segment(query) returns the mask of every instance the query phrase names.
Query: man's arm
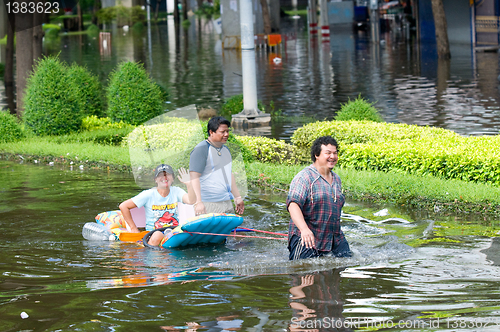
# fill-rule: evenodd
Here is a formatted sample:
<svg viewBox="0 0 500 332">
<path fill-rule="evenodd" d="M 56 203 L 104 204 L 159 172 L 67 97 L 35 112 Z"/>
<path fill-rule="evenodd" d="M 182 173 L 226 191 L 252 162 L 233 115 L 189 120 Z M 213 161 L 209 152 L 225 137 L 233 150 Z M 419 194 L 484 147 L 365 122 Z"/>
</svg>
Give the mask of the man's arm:
<svg viewBox="0 0 500 332">
<path fill-rule="evenodd" d="M 315 248 L 315 240 L 313 232 L 309 228 L 304 218 L 302 211 L 297 203 L 293 202 L 290 202 L 288 209 L 291 218 L 293 222 L 297 227 L 300 231 L 301 235 L 301 243 L 306 246 L 309 250 L 311 248 Z"/>
<path fill-rule="evenodd" d="M 244 202 L 241 196 L 237 187 L 236 182 L 234 175 L 235 174 L 231 174 L 231 193 L 233 194 L 234 200 L 236 207 L 235 209 L 237 214 L 243 214 L 244 210 Z"/>
</svg>

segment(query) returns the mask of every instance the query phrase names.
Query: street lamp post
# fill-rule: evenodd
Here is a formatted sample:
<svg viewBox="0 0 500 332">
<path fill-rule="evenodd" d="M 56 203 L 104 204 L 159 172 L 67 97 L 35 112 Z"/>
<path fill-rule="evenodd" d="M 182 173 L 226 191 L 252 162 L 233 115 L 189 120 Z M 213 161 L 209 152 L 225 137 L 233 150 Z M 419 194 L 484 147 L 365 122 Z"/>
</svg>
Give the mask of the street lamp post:
<svg viewBox="0 0 500 332">
<path fill-rule="evenodd" d="M 252 0 L 240 0 L 240 16 L 241 38 L 242 66 L 243 95 L 244 105 L 244 111 L 232 116 L 232 121 L 235 126 L 243 126 L 251 124 L 266 125 L 270 123 L 271 119 L 270 115 L 262 112 L 258 109 L 257 100 L 257 85 L 256 78 L 255 55 Z"/>
</svg>

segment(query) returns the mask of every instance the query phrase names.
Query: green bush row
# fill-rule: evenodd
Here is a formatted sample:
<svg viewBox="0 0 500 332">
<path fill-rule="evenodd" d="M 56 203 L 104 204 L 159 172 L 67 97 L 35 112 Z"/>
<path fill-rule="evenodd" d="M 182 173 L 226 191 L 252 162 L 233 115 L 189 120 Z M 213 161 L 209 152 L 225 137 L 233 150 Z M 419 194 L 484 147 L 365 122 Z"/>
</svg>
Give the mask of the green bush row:
<svg viewBox="0 0 500 332">
<path fill-rule="evenodd" d="M 105 115 L 104 90 L 96 77 L 85 68 L 74 64 L 69 67 L 54 56 L 40 60 L 28 80 L 23 119 L 27 127 L 37 135 L 65 135 L 77 132 L 81 129 L 83 117 L 92 116 L 101 117 Z M 132 62 L 123 62 L 111 74 L 106 96 L 108 101 L 107 115 L 115 122 L 123 122 L 134 125 L 138 125 L 158 115 L 163 113 L 163 103 L 168 97 L 168 91 L 152 81 L 141 64 Z"/>
<path fill-rule="evenodd" d="M 338 140 L 340 153 L 339 165 L 360 170 L 372 170 L 398 172 L 403 172 L 420 175 L 431 175 L 449 179 L 455 179 L 500 185 L 500 136 L 464 137 L 446 129 L 402 124 L 377 123 L 366 121 L 331 121 L 312 123 L 298 129 L 292 137 L 292 142 L 302 151 L 308 150 L 315 139 L 320 136 L 331 135 Z"/>
<path fill-rule="evenodd" d="M 284 141 L 263 137 L 237 136 L 236 138 L 251 154 L 253 160 L 259 161 L 265 163 L 292 165 L 304 163 L 310 159 L 306 154 L 300 153 L 298 149 L 294 146 L 286 143 Z"/>
<path fill-rule="evenodd" d="M 301 149 L 309 149 L 316 138 L 327 135 L 333 136 L 338 142 L 341 147 L 347 145 L 357 143 L 380 143 L 389 141 L 416 140 L 424 138 L 431 140 L 438 138 L 445 138 L 452 141 L 461 139 L 461 136 L 451 131 L 445 129 L 433 127 L 425 127 L 403 124 L 380 123 L 369 121 L 352 121 L 321 121 L 307 124 L 295 131 L 291 138 L 292 143 Z"/>
</svg>

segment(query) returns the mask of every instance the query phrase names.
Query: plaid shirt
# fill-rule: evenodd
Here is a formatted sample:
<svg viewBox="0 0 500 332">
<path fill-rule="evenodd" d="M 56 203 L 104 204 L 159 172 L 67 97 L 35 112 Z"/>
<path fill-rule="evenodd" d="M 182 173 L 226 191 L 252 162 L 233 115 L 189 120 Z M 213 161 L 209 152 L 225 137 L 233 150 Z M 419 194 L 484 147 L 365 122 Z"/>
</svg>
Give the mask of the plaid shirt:
<svg viewBox="0 0 500 332">
<path fill-rule="evenodd" d="M 340 222 L 341 210 L 345 202 L 345 198 L 341 191 L 341 181 L 338 175 L 332 172 L 333 180 L 331 186 L 320 174 L 314 166 L 310 165 L 297 174 L 292 181 L 287 199 L 287 209 L 291 202 L 297 203 L 303 214 L 306 223 L 315 236 L 316 242 L 316 249 L 320 251 L 331 251 L 333 242 L 337 245 L 345 238 L 340 226 Z M 300 236 L 300 231 L 290 218 L 289 229 L 289 242 L 293 234 Z"/>
</svg>

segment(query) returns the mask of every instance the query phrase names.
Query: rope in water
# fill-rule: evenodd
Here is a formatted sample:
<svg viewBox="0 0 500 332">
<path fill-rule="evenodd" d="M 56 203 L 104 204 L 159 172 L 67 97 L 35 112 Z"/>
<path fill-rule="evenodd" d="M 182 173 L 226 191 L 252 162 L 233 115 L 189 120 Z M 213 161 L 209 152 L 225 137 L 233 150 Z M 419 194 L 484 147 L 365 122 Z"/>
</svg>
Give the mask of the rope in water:
<svg viewBox="0 0 500 332">
<path fill-rule="evenodd" d="M 195 234 L 199 235 L 203 235 L 222 236 L 240 237 L 247 238 L 252 238 L 269 239 L 282 240 L 287 241 L 287 239 L 283 238 L 266 237 L 260 236 L 250 236 L 246 235 L 228 234 L 209 233 L 197 232 L 190 232 L 184 231 L 184 233 L 187 233 L 191 235 Z"/>
<path fill-rule="evenodd" d="M 248 228 L 240 227 L 238 227 L 237 230 L 244 230 L 248 231 L 259 232 L 268 234 L 284 236 L 288 236 L 288 234 L 279 233 L 275 232 L 272 232 L 260 230 Z"/>
</svg>

